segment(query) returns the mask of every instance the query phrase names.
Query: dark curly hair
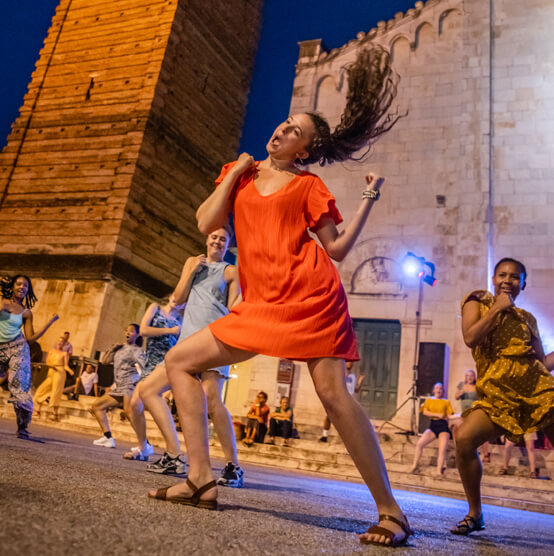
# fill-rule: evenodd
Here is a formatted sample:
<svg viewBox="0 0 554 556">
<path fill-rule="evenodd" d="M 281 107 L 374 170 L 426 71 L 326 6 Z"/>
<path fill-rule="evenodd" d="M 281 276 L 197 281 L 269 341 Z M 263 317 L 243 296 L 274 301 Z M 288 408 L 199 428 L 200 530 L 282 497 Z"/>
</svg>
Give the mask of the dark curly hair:
<svg viewBox="0 0 554 556">
<path fill-rule="evenodd" d="M 37 301 L 30 278 L 25 275 L 19 274 L 12 277 L 8 276 L 2 277 L 0 280 L 0 288 L 3 299 L 12 299 L 14 286 L 18 278 L 24 278 L 28 284 L 28 290 L 24 300 L 23 304 L 27 309 L 31 309 Z"/>
<path fill-rule="evenodd" d="M 340 122 L 332 132 L 327 122 L 321 115 L 314 113 L 307 113 L 311 118 L 316 131 L 313 141 L 307 148 L 309 156 L 300 162 L 304 164 L 318 163 L 323 165 L 355 158 L 351 155 L 366 146 L 368 150 L 356 160 L 362 160 L 379 136 L 390 130 L 402 115 L 388 112 L 396 95 L 399 76 L 392 70 L 389 52 L 379 45 L 371 45 L 360 50 L 355 61 L 347 68 L 348 84 L 347 103 Z"/>
</svg>

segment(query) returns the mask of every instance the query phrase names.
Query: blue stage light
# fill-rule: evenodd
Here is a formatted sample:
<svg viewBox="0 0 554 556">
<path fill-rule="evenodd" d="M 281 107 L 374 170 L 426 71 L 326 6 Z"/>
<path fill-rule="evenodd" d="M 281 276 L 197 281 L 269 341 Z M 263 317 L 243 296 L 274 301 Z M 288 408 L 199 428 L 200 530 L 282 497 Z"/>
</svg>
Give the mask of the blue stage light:
<svg viewBox="0 0 554 556">
<path fill-rule="evenodd" d="M 402 272 L 408 277 L 416 277 L 416 276 L 424 282 L 431 286 L 435 285 L 437 281 L 435 277 L 435 266 L 431 261 L 426 261 L 424 257 L 419 257 L 412 252 L 408 252 L 402 261 Z"/>
</svg>

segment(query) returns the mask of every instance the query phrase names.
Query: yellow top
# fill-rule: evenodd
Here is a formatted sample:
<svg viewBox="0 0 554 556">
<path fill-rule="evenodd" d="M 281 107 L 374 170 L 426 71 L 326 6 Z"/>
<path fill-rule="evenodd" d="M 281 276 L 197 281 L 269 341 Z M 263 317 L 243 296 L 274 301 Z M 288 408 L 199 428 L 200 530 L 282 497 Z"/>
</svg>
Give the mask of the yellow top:
<svg viewBox="0 0 554 556">
<path fill-rule="evenodd" d="M 533 433 L 554 423 L 554 378 L 548 371 L 533 348 L 533 341 L 541 342 L 536 320 L 532 314 L 518 307 L 514 307 L 497 317 L 494 326 L 481 343 L 472 349 L 478 375 L 476 386 L 479 398 L 463 413 L 463 417 L 478 409 L 484 411 L 492 422 L 504 429 L 507 438 L 516 442 L 523 434 Z M 479 302 L 481 318 L 489 311 L 495 301 L 494 295 L 485 290 L 478 290 L 469 294 L 462 302 L 462 307 L 469 301 Z"/>
<path fill-rule="evenodd" d="M 420 410 L 422 412 L 425 410 L 429 412 L 434 413 L 445 415 L 452 415 L 454 412 L 450 403 L 449 400 L 436 398 L 427 398 L 424 403 Z M 438 419 L 440 418 L 433 417 L 430 419 Z"/>
</svg>

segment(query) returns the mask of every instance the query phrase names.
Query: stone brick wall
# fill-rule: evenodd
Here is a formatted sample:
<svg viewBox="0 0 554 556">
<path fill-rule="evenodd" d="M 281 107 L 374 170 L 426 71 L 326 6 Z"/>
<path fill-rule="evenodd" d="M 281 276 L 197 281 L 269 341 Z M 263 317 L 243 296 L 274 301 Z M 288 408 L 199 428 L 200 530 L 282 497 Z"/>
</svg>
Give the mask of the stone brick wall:
<svg viewBox="0 0 554 556">
<path fill-rule="evenodd" d="M 491 26 L 489 3 L 478 0 L 428 0 L 359 36 L 341 48 L 326 53 L 317 39 L 301 43 L 290 113 L 316 109 L 337 123 L 343 108 L 347 85 L 343 69 L 368 41 L 390 48 L 396 70 L 401 78 L 397 99 L 400 111 L 409 111 L 388 134 L 378 142 L 365 162 L 313 168 L 335 195 L 346 222 L 350 219 L 359 203 L 366 172 L 377 171 L 386 177 L 383 194 L 351 255 L 338 266 L 348 294 L 352 317 L 400 320 L 402 332 L 398 390 L 399 403 L 411 384 L 418 284 L 405 280 L 394 266 L 410 250 L 436 263 L 438 284 L 434 289 L 425 286 L 421 341 L 446 342 L 450 348 L 450 399 L 465 369 L 474 365 L 460 334 L 460 300 L 469 290 L 488 287 L 488 265 L 506 255 L 523 259 L 530 273 L 528 288 L 521 296 L 520 303 L 536 314 L 549 350 L 554 349 L 554 293 L 550 285 L 554 283 L 553 210 L 554 77 L 551 70 L 554 62 L 554 40 L 547 26 L 554 18 L 554 5 L 546 0 L 521 3 L 514 0 L 495 0 Z M 392 265 L 387 279 L 370 276 L 360 280 L 353 294 L 350 286 L 354 272 L 372 257 L 385 257 Z M 407 412 L 399 414 L 399 421 L 407 421 Z M 489 227 L 489 197 L 492 219 Z"/>
<path fill-rule="evenodd" d="M 40 280 L 48 280 L 45 290 L 73 291 L 71 307 L 59 306 L 67 320 L 63 327 L 77 330 L 82 326 L 75 317 L 92 299 L 83 293 L 90 285 L 97 293 L 92 310 L 96 320 L 80 344 L 87 350 L 104 349 L 120 333 L 119 326 L 137 318 L 137 308 L 172 291 L 185 259 L 205 249 L 193 216 L 199 204 L 207 195 L 222 164 L 236 155 L 261 21 L 262 0 L 246 0 L 235 4 L 214 0 L 60 0 L 19 114 L 0 159 L 0 273 L 22 272 Z M 108 314 L 120 312 L 111 329 L 100 322 Z M 37 312 L 49 311 L 52 302 L 39 300 Z M 49 345 L 58 333 L 54 330 L 44 338 Z"/>
</svg>

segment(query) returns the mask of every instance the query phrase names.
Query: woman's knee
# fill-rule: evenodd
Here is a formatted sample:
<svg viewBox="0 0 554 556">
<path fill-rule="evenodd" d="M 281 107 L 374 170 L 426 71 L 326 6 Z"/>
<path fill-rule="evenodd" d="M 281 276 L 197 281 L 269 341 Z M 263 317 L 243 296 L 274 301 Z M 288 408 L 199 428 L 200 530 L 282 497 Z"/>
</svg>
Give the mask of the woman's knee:
<svg viewBox="0 0 554 556">
<path fill-rule="evenodd" d="M 455 442 L 456 440 L 456 452 L 459 454 L 463 454 L 475 451 L 481 443 L 477 439 L 473 431 L 468 427 L 461 426 L 457 428 L 456 433 Z"/>
</svg>

